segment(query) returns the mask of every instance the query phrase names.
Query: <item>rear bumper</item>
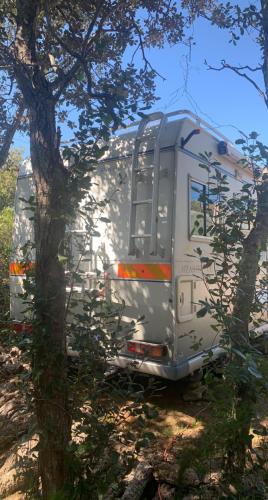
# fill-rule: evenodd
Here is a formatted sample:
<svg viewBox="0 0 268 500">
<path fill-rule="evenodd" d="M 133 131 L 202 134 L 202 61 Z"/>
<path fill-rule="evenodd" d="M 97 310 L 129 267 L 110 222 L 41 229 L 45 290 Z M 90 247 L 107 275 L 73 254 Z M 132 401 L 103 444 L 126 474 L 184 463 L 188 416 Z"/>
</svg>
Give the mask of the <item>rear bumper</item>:
<svg viewBox="0 0 268 500">
<path fill-rule="evenodd" d="M 174 364 L 164 364 L 157 362 L 145 360 L 138 360 L 127 356 L 121 355 L 111 360 L 110 363 L 121 368 L 126 368 L 143 373 L 152 375 L 175 381 L 184 378 L 200 368 L 204 365 L 215 360 L 224 353 L 224 350 L 218 346 L 214 346 L 211 350 L 212 355 L 208 356 L 208 352 L 202 352 L 195 356 Z"/>
</svg>

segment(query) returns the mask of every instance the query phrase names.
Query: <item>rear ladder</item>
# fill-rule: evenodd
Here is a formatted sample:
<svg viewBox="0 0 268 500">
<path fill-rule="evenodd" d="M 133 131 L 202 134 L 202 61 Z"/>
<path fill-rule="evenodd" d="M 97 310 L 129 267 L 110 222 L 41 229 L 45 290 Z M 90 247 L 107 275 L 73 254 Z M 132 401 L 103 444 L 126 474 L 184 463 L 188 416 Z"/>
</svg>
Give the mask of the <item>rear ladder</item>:
<svg viewBox="0 0 268 500">
<path fill-rule="evenodd" d="M 157 255 L 157 232 L 158 210 L 159 182 L 160 160 L 160 139 L 163 127 L 166 121 L 166 117 L 162 112 L 157 112 L 149 115 L 142 119 L 138 126 L 137 133 L 135 138 L 134 147 L 132 158 L 131 195 L 130 219 L 129 234 L 129 255 L 136 255 L 135 239 L 150 239 L 150 249 L 149 251 L 151 255 Z M 153 173 L 152 180 L 152 199 L 137 200 L 137 193 L 138 173 L 149 171 L 151 169 Z M 151 210 L 150 233 L 145 233 L 139 234 L 138 228 L 136 228 L 137 214 L 137 206 L 142 205 L 152 209 Z M 153 150 L 153 161 L 151 165 L 147 166 L 140 166 L 141 153 L 140 149 L 141 143 L 151 137 L 154 139 Z M 145 135 L 145 131 L 148 125 L 156 120 L 160 123 L 154 127 L 155 129 L 154 135 Z"/>
</svg>

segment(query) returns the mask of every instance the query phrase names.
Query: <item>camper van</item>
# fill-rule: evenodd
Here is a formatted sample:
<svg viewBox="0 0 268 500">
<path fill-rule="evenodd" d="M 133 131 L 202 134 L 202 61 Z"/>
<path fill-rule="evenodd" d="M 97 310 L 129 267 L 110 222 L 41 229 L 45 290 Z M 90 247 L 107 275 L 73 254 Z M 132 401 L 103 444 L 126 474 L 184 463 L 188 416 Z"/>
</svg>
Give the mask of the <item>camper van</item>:
<svg viewBox="0 0 268 500">
<path fill-rule="evenodd" d="M 208 255 L 211 238 L 207 230 L 208 222 L 204 202 L 200 201 L 200 194 L 207 192 L 208 174 L 200 166 L 202 152 L 211 152 L 214 159 L 222 164 L 217 168 L 227 176 L 232 193 L 240 191 L 242 183 L 251 181 L 251 173 L 239 164 L 239 154 L 225 136 L 202 119 L 186 109 L 166 114 L 158 112 L 150 114 L 128 128 L 122 130 L 110 140 L 108 152 L 101 160 L 94 176 L 92 195 L 98 200 L 111 200 L 106 205 L 97 225 L 99 236 L 90 238 L 88 257 L 84 263 L 84 275 L 89 281 L 75 291 L 81 294 L 92 286 L 95 270 L 105 268 L 105 280 L 113 301 L 123 301 L 125 305 L 122 320 L 126 324 L 135 325 L 131 338 L 126 340 L 118 357 L 111 360 L 112 365 L 124 368 L 129 366 L 138 371 L 172 380 L 178 380 L 200 369 L 207 360 L 206 352 L 211 352 L 211 359 L 216 359 L 223 353 L 208 315 L 197 319 L 198 302 L 207 298 L 207 290 L 202 280 L 199 261 L 191 256 L 198 246 Z M 18 295 L 22 291 L 24 270 L 21 264 L 21 246 L 28 240 L 33 238 L 32 213 L 26 209 L 23 200 L 35 193 L 30 162 L 25 160 L 18 175 L 15 205 L 15 225 L 13 243 L 14 250 L 10 270 L 11 296 L 11 314 L 16 324 L 25 325 L 22 302 Z M 83 222 L 78 220 L 74 232 L 84 234 Z M 193 350 L 193 338 L 191 332 L 200 340 L 198 350 Z M 195 222 L 198 216 L 200 221 L 198 231 Z"/>
</svg>

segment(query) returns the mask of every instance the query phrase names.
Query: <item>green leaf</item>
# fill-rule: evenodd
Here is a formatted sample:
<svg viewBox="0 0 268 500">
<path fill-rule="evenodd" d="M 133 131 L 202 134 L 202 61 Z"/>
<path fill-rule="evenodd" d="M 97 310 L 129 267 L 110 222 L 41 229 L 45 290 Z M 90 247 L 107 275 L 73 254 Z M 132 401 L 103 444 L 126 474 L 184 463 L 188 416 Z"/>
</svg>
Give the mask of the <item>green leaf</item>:
<svg viewBox="0 0 268 500">
<path fill-rule="evenodd" d="M 197 311 L 197 318 L 201 318 L 205 316 L 208 312 L 208 309 L 206 305 L 205 307 L 203 307 Z"/>
<path fill-rule="evenodd" d="M 67 262 L 68 258 L 64 255 L 62 255 L 58 254 L 58 260 L 61 264 L 65 264 Z"/>
<path fill-rule="evenodd" d="M 231 351 L 232 349 L 232 353 L 233 352 L 238 356 L 244 360 L 246 360 L 246 358 L 245 354 L 240 351 L 239 349 L 232 347 Z"/>
<path fill-rule="evenodd" d="M 253 431 L 252 432 L 257 435 L 264 436 L 268 436 L 268 431 L 263 425 L 261 429 L 253 429 Z"/>
<path fill-rule="evenodd" d="M 100 221 L 104 222 L 105 223 L 111 223 L 111 220 L 105 217 L 100 217 Z"/>
<path fill-rule="evenodd" d="M 263 378 L 262 374 L 257 370 L 252 367 L 248 367 L 248 370 L 250 374 L 254 377 L 259 380 Z"/>
<path fill-rule="evenodd" d="M 258 132 L 252 131 L 249 136 L 251 140 L 252 138 L 253 140 L 257 139 L 258 135 L 260 134 L 256 133 Z"/>
<path fill-rule="evenodd" d="M 209 268 L 212 264 L 214 264 L 215 260 L 207 257 L 201 257 L 200 259 L 202 263 L 202 268 L 205 269 Z"/>
</svg>

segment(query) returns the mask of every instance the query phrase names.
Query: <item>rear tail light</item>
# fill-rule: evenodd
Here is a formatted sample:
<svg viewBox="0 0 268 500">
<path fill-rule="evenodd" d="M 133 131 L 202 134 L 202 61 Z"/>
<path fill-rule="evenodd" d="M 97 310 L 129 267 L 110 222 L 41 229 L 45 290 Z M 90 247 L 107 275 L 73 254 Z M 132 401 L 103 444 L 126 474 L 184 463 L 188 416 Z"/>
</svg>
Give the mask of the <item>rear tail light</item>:
<svg viewBox="0 0 268 500">
<path fill-rule="evenodd" d="M 12 324 L 11 322 L 10 328 L 17 333 L 32 333 L 32 325 L 28 323 L 18 322 L 13 322 Z"/>
<path fill-rule="evenodd" d="M 127 342 L 127 351 L 134 354 L 141 356 L 144 356 L 152 358 L 161 358 L 166 356 L 167 352 L 167 346 L 162 344 L 148 343 L 132 341 Z"/>
</svg>

